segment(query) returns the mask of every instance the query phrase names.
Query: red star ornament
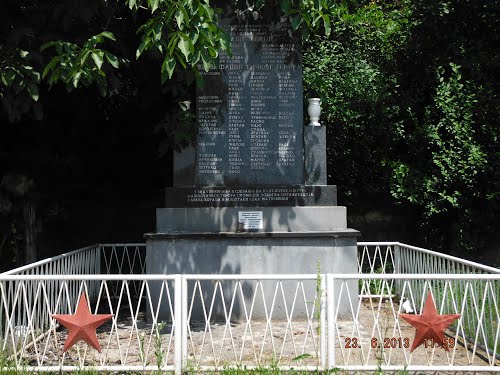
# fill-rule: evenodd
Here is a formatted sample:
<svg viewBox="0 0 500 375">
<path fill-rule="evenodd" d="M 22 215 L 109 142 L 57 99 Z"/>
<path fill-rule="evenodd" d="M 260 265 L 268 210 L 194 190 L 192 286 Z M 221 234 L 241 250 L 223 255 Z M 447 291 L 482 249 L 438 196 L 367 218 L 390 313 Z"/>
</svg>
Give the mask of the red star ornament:
<svg viewBox="0 0 500 375">
<path fill-rule="evenodd" d="M 64 345 L 63 352 L 67 351 L 71 347 L 80 340 L 83 340 L 93 347 L 99 352 L 102 352 L 96 334 L 96 329 L 113 316 L 113 314 L 91 314 L 86 298 L 85 293 L 82 293 L 76 310 L 75 314 L 55 314 L 51 315 L 54 319 L 58 320 L 61 324 L 69 330 L 67 338 Z"/>
<path fill-rule="evenodd" d="M 450 324 L 461 316 L 460 314 L 451 314 L 439 315 L 437 311 L 430 292 L 429 292 L 424 306 L 423 311 L 420 315 L 406 314 L 400 314 L 398 315 L 416 328 L 415 337 L 410 352 L 411 352 L 427 340 L 431 340 L 432 343 L 442 346 L 445 350 L 449 351 L 449 347 L 447 345 L 443 345 L 444 333 L 445 330 Z"/>
</svg>

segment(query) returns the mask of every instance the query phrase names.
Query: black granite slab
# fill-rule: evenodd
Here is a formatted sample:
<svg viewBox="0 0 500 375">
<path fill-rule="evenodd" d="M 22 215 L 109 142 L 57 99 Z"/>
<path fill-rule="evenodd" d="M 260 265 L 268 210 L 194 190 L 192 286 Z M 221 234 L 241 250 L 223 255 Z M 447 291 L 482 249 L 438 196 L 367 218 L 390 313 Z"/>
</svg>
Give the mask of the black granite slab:
<svg viewBox="0 0 500 375">
<path fill-rule="evenodd" d="M 358 230 L 350 229 L 335 231 L 319 231 L 297 232 L 235 232 L 197 233 L 148 233 L 144 234 L 144 238 L 148 240 L 161 239 L 199 238 L 203 239 L 220 238 L 280 238 L 331 237 L 335 238 L 344 237 L 361 237 L 361 234 Z"/>
<path fill-rule="evenodd" d="M 199 127 L 196 147 L 195 172 L 195 185 L 241 186 L 246 185 L 295 185 L 304 184 L 303 103 L 302 94 L 302 67 L 300 45 L 300 35 L 293 33 L 290 24 L 274 15 L 240 18 L 228 2 L 224 2 L 225 13 L 220 23 L 231 35 L 232 56 L 221 54 L 219 64 L 207 72 L 203 72 L 204 87 L 198 89 L 196 107 Z"/>
<path fill-rule="evenodd" d="M 166 207 L 176 208 L 191 207 L 257 207 L 280 206 L 337 206 L 337 188 L 334 184 L 325 186 L 263 186 L 215 187 L 172 187 L 166 188 Z"/>
<path fill-rule="evenodd" d="M 304 131 L 305 166 L 305 185 L 327 185 L 327 165 L 326 142 L 326 126 L 305 126 Z"/>
</svg>

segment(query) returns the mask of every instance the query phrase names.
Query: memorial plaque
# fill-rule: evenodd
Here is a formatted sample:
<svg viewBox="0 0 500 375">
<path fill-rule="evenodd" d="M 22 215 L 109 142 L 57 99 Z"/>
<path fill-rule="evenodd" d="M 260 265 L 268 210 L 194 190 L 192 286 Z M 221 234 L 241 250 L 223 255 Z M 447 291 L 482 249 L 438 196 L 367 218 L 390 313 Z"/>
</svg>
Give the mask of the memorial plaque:
<svg viewBox="0 0 500 375">
<path fill-rule="evenodd" d="M 263 229 L 263 211 L 238 211 L 239 222 L 243 224 L 243 230 L 254 230 Z"/>
<path fill-rule="evenodd" d="M 204 87 L 197 92 L 197 115 L 199 126 L 196 153 L 196 185 L 214 186 L 304 184 L 302 73 L 300 43 L 288 23 L 255 21 L 255 23 L 244 22 L 233 16 L 230 21 L 221 22 L 231 35 L 232 56 L 220 55 L 219 65 L 204 73 Z"/>
</svg>

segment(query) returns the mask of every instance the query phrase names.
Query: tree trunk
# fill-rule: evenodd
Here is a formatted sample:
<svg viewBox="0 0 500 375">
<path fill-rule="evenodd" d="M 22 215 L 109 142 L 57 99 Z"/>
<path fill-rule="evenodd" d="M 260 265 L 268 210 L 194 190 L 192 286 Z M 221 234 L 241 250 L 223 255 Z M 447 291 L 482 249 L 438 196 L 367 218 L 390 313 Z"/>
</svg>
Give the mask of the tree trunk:
<svg viewBox="0 0 500 375">
<path fill-rule="evenodd" d="M 37 258 L 37 246 L 36 242 L 38 235 L 39 229 L 35 206 L 31 200 L 29 200 L 24 204 L 24 209 L 25 235 L 25 264 L 27 264 L 35 262 Z"/>
</svg>

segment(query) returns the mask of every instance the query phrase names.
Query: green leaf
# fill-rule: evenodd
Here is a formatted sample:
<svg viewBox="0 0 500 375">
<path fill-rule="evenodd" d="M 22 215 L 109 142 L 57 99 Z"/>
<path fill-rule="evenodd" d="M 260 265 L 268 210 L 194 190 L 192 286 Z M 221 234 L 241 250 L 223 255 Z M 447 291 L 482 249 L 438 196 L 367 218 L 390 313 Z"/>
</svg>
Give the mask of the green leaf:
<svg viewBox="0 0 500 375">
<path fill-rule="evenodd" d="M 163 85 L 166 81 L 168 76 L 168 80 L 169 78 L 170 80 L 172 76 L 176 65 L 176 61 L 174 58 L 170 58 L 166 57 L 162 63 L 161 72 L 162 73 L 161 82 Z"/>
<path fill-rule="evenodd" d="M 290 9 L 290 0 L 281 0 L 280 3 L 281 8 L 284 13 L 287 15 Z"/>
<path fill-rule="evenodd" d="M 230 57 L 232 57 L 231 45 L 230 34 L 223 32 L 220 39 L 221 46 L 223 51 L 227 51 Z"/>
<path fill-rule="evenodd" d="M 183 14 L 183 20 L 185 24 L 188 23 L 188 22 L 190 19 L 189 15 L 185 8 L 182 4 L 179 5 L 179 9 Z"/>
<path fill-rule="evenodd" d="M 160 41 L 162 34 L 162 24 L 160 23 L 156 23 L 152 30 L 153 34 L 153 40 L 156 44 L 156 42 Z"/>
<path fill-rule="evenodd" d="M 136 0 L 129 0 L 129 9 L 132 10 L 133 10 L 136 4 Z"/>
<path fill-rule="evenodd" d="M 208 72 L 210 69 L 211 65 L 210 60 L 206 58 L 204 54 L 201 55 L 203 65 L 205 72 Z"/>
<path fill-rule="evenodd" d="M 28 51 L 20 50 L 20 52 L 19 53 L 22 58 L 26 58 L 29 54 L 29 52 Z"/>
<path fill-rule="evenodd" d="M 178 39 L 179 37 L 178 33 L 176 32 L 172 34 L 171 34 L 169 42 L 167 46 L 169 56 L 170 55 L 172 55 Z"/>
<path fill-rule="evenodd" d="M 30 83 L 27 86 L 27 90 L 30 96 L 34 101 L 38 101 L 39 97 L 39 89 L 37 85 Z"/>
<path fill-rule="evenodd" d="M 149 43 L 149 39 L 144 39 L 139 46 L 136 52 L 136 58 L 137 60 L 146 48 L 148 43 Z"/>
<path fill-rule="evenodd" d="M 51 75 L 48 80 L 49 85 L 51 86 L 59 80 L 61 75 L 61 69 L 58 67 L 56 67 Z"/>
<path fill-rule="evenodd" d="M 91 52 L 92 51 L 88 50 L 84 52 L 80 60 L 80 65 L 84 65 L 87 59 Z"/>
<path fill-rule="evenodd" d="M 119 67 L 119 61 L 117 57 L 115 55 L 108 52 L 105 52 L 105 55 L 106 59 L 113 67 L 118 69 Z"/>
<path fill-rule="evenodd" d="M 175 18 L 177 22 L 178 28 L 182 30 L 182 26 L 184 18 L 184 13 L 179 9 L 178 9 L 175 14 Z"/>
<path fill-rule="evenodd" d="M 208 4 L 208 1 L 206 0 L 205 1 L 207 4 L 202 4 L 202 8 L 206 11 L 205 12 L 209 19 L 211 19 L 212 18 L 214 14 L 214 11 Z"/>
<path fill-rule="evenodd" d="M 323 17 L 324 26 L 325 30 L 325 34 L 328 36 L 329 36 L 331 32 L 330 17 L 328 15 L 324 14 Z"/>
<path fill-rule="evenodd" d="M 298 356 L 293 358 L 292 361 L 299 361 L 305 359 L 311 358 L 311 355 L 306 353 L 302 354 Z"/>
<path fill-rule="evenodd" d="M 178 42 L 178 48 L 180 49 L 184 56 L 186 61 L 190 60 L 189 59 L 189 56 L 193 47 L 191 42 L 187 36 L 181 34 L 181 37 Z"/>
<path fill-rule="evenodd" d="M 81 76 L 81 71 L 79 71 L 75 73 L 72 80 L 72 83 L 75 88 L 77 88 L 79 81 L 79 80 Z"/>
<path fill-rule="evenodd" d="M 102 42 L 103 37 L 99 35 L 94 35 L 85 42 L 83 46 L 83 49 L 86 49 L 95 48 L 97 44 Z"/>
<path fill-rule="evenodd" d="M 49 42 L 44 44 L 40 47 L 40 51 L 44 51 L 46 49 L 51 47 L 60 45 L 61 42 L 59 41 L 51 41 Z"/>
<path fill-rule="evenodd" d="M 6 86 L 10 86 L 14 80 L 16 75 L 15 72 L 9 69 L 6 69 L 2 77 L 2 80 Z"/>
<path fill-rule="evenodd" d="M 291 23 L 293 30 L 297 30 L 301 23 L 302 23 L 302 19 L 300 15 L 296 15 L 296 16 L 291 17 Z"/>
<path fill-rule="evenodd" d="M 200 50 L 196 50 L 193 55 L 192 60 L 191 58 L 192 62 L 191 60 L 192 65 L 193 65 L 197 64 L 201 57 L 201 52 Z"/>
<path fill-rule="evenodd" d="M 36 83 L 39 83 L 40 81 L 40 73 L 38 72 L 33 72 L 32 74 L 35 79 Z"/>
<path fill-rule="evenodd" d="M 159 4 L 159 0 L 149 0 L 149 2 L 151 9 L 151 13 L 154 13 L 157 8 L 158 8 Z"/>
<path fill-rule="evenodd" d="M 42 78 L 46 78 L 45 77 L 51 70 L 53 70 L 56 65 L 59 61 L 60 57 L 58 56 L 56 56 L 52 58 L 52 59 L 43 71 L 42 76 Z"/>
<path fill-rule="evenodd" d="M 209 46 L 208 48 L 209 54 L 212 58 L 217 58 L 218 56 L 218 51 L 216 49 Z"/>
<path fill-rule="evenodd" d="M 313 18 L 313 21 L 311 25 L 312 26 L 314 27 L 322 17 L 322 15 L 318 15 L 314 20 Z"/>
<path fill-rule="evenodd" d="M 92 57 L 98 69 L 101 70 L 104 58 L 104 52 L 102 51 L 93 51 L 92 53 Z"/>
<path fill-rule="evenodd" d="M 100 33 L 99 36 L 102 36 L 111 40 L 116 41 L 116 39 L 113 33 L 109 31 L 104 31 Z"/>
<path fill-rule="evenodd" d="M 197 41 L 199 37 L 199 33 L 195 30 L 193 31 L 189 34 L 189 37 L 192 42 L 194 46 L 195 43 L 196 44 Z"/>
<path fill-rule="evenodd" d="M 187 67 L 186 63 L 185 63 L 182 55 L 177 51 L 175 51 L 174 54 L 177 59 L 177 60 L 185 70 L 186 66 Z"/>
</svg>

